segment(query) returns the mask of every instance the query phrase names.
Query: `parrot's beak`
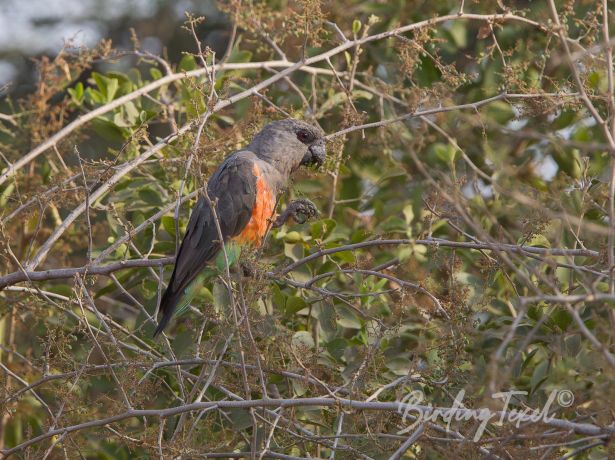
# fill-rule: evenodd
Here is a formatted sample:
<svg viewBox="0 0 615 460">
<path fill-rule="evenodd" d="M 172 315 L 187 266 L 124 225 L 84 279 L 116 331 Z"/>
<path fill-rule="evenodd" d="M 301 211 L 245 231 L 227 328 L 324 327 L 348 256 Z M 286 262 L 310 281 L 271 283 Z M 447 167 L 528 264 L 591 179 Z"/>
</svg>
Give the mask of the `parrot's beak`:
<svg viewBox="0 0 615 460">
<path fill-rule="evenodd" d="M 326 149 L 324 140 L 320 140 L 312 145 L 308 148 L 308 151 L 302 160 L 300 164 L 304 166 L 315 165 L 319 167 L 323 165 L 326 158 Z"/>
</svg>

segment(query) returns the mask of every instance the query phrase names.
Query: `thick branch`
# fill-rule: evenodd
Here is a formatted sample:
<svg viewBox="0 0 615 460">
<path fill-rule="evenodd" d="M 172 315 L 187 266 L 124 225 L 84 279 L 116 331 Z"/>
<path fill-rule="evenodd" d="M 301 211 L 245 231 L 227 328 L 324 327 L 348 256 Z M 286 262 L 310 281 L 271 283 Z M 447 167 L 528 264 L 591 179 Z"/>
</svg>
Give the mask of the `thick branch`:
<svg viewBox="0 0 615 460">
<path fill-rule="evenodd" d="M 458 242 L 435 238 L 414 240 L 408 239 L 372 240 L 354 244 L 319 250 L 291 264 L 277 272 L 266 273 L 269 277 L 278 278 L 287 274 L 299 267 L 319 257 L 345 251 L 349 251 L 376 246 L 411 244 L 453 248 L 498 251 L 521 254 L 535 254 L 557 256 L 570 256 L 599 257 L 599 252 L 586 249 L 576 249 L 544 248 L 506 244 L 475 242 Z M 174 264 L 175 257 L 167 257 L 158 259 L 136 259 L 117 262 L 105 265 L 95 265 L 69 268 L 53 269 L 41 271 L 17 271 L 0 277 L 0 289 L 28 280 L 41 281 L 70 278 L 77 274 L 86 275 L 108 275 L 114 272 L 128 268 L 153 267 Z"/>
<path fill-rule="evenodd" d="M 573 249 L 543 248 L 505 244 L 477 242 L 458 242 L 435 238 L 414 240 L 406 239 L 378 240 L 371 240 L 349 245 L 325 249 L 317 251 L 289 265 L 277 273 L 278 276 L 286 275 L 298 267 L 319 257 L 339 252 L 354 250 L 372 246 L 410 244 L 458 248 L 500 251 L 505 252 L 550 255 L 585 256 L 592 257 L 598 257 L 599 253 L 597 251 L 582 249 Z"/>
<path fill-rule="evenodd" d="M 525 99 L 554 97 L 552 98 L 575 97 L 579 95 L 576 93 L 546 93 L 524 94 L 509 94 L 504 92 L 495 96 L 472 103 L 463 104 L 446 107 L 441 107 L 412 112 L 393 118 L 365 124 L 352 126 L 326 136 L 329 139 L 347 134 L 354 131 L 385 126 L 394 123 L 417 117 L 422 117 L 438 113 L 442 113 L 459 110 L 471 109 L 476 110 L 480 107 L 504 99 Z"/>
<path fill-rule="evenodd" d="M 162 419 L 192 411 L 202 411 L 210 408 L 227 409 L 272 408 L 307 407 L 342 407 L 346 410 L 372 410 L 399 413 L 407 412 L 412 413 L 432 414 L 436 410 L 453 412 L 456 418 L 461 420 L 464 415 L 468 420 L 475 415 L 475 410 L 457 407 L 451 408 L 436 408 L 424 405 L 417 405 L 394 402 L 361 401 L 342 398 L 315 398 L 281 399 L 231 400 L 200 402 L 163 409 L 151 409 L 131 410 L 112 416 L 52 430 L 28 440 L 10 449 L 2 451 L 5 457 L 37 443 L 53 437 L 86 429 L 104 426 L 131 418 L 154 417 Z M 615 427 L 602 427 L 588 423 L 578 423 L 562 419 L 548 418 L 542 421 L 545 425 L 574 431 L 579 434 L 592 435 L 606 434 L 611 435 L 615 434 Z M 505 420 L 509 413 L 501 411 L 493 411 L 494 420 L 500 419 Z"/>
</svg>

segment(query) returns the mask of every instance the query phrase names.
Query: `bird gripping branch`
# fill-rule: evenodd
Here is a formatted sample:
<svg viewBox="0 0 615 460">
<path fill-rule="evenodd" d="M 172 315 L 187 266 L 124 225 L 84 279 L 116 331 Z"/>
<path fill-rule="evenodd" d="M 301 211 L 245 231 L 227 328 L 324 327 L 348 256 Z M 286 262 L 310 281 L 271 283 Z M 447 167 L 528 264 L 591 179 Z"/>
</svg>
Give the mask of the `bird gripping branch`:
<svg viewBox="0 0 615 460">
<path fill-rule="evenodd" d="M 321 165 L 326 157 L 324 134 L 320 128 L 295 119 L 286 119 L 273 122 L 265 126 L 245 149 L 233 153 L 223 161 L 208 181 L 207 192 L 209 200 L 201 196 L 193 210 L 182 242 L 179 249 L 170 281 L 162 297 L 160 306 L 161 318 L 154 333 L 154 337 L 165 329 L 173 315 L 178 303 L 191 283 L 221 249 L 220 231 L 225 241 L 235 241 L 241 244 L 260 245 L 272 221 L 275 226 L 281 226 L 290 216 L 301 223 L 298 214 L 308 218 L 316 214 L 316 208 L 309 200 L 298 200 L 289 204 L 285 212 L 276 219 L 274 212 L 278 195 L 286 188 L 293 172 L 301 166 L 314 164 Z M 219 229 L 215 220 L 217 216 Z"/>
</svg>

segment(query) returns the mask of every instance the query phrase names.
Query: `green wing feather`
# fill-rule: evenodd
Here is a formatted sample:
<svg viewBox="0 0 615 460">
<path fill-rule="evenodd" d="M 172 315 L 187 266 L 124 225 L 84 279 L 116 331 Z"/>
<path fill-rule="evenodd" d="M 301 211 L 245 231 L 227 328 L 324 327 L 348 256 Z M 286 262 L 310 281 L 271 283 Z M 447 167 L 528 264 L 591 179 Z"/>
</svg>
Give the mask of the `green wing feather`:
<svg viewBox="0 0 615 460">
<path fill-rule="evenodd" d="M 204 283 L 213 273 L 211 269 L 204 269 L 184 290 L 184 292 L 177 305 L 176 310 L 175 316 L 178 317 L 182 315 L 188 311 L 190 304 Z"/>
</svg>

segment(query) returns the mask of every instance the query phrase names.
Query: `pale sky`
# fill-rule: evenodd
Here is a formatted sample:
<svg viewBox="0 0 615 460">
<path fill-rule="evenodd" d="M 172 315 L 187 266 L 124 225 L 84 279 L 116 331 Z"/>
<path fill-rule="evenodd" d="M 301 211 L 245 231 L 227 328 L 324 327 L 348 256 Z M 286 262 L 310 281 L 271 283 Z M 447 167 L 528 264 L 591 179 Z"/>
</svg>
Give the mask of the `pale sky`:
<svg viewBox="0 0 615 460">
<path fill-rule="evenodd" d="M 0 55 L 12 52 L 29 56 L 44 53 L 53 53 L 59 50 L 66 39 L 76 38 L 76 44 L 91 46 L 107 34 L 106 25 L 109 21 L 125 16 L 139 18 L 153 15 L 161 3 L 169 3 L 169 0 L 0 0 Z M 204 9 L 211 8 L 211 0 L 178 0 L 172 2 L 177 15 L 173 21 L 183 17 L 186 10 L 202 14 Z M 0 58 L 0 87 L 14 76 L 16 69 L 11 63 Z"/>
</svg>

